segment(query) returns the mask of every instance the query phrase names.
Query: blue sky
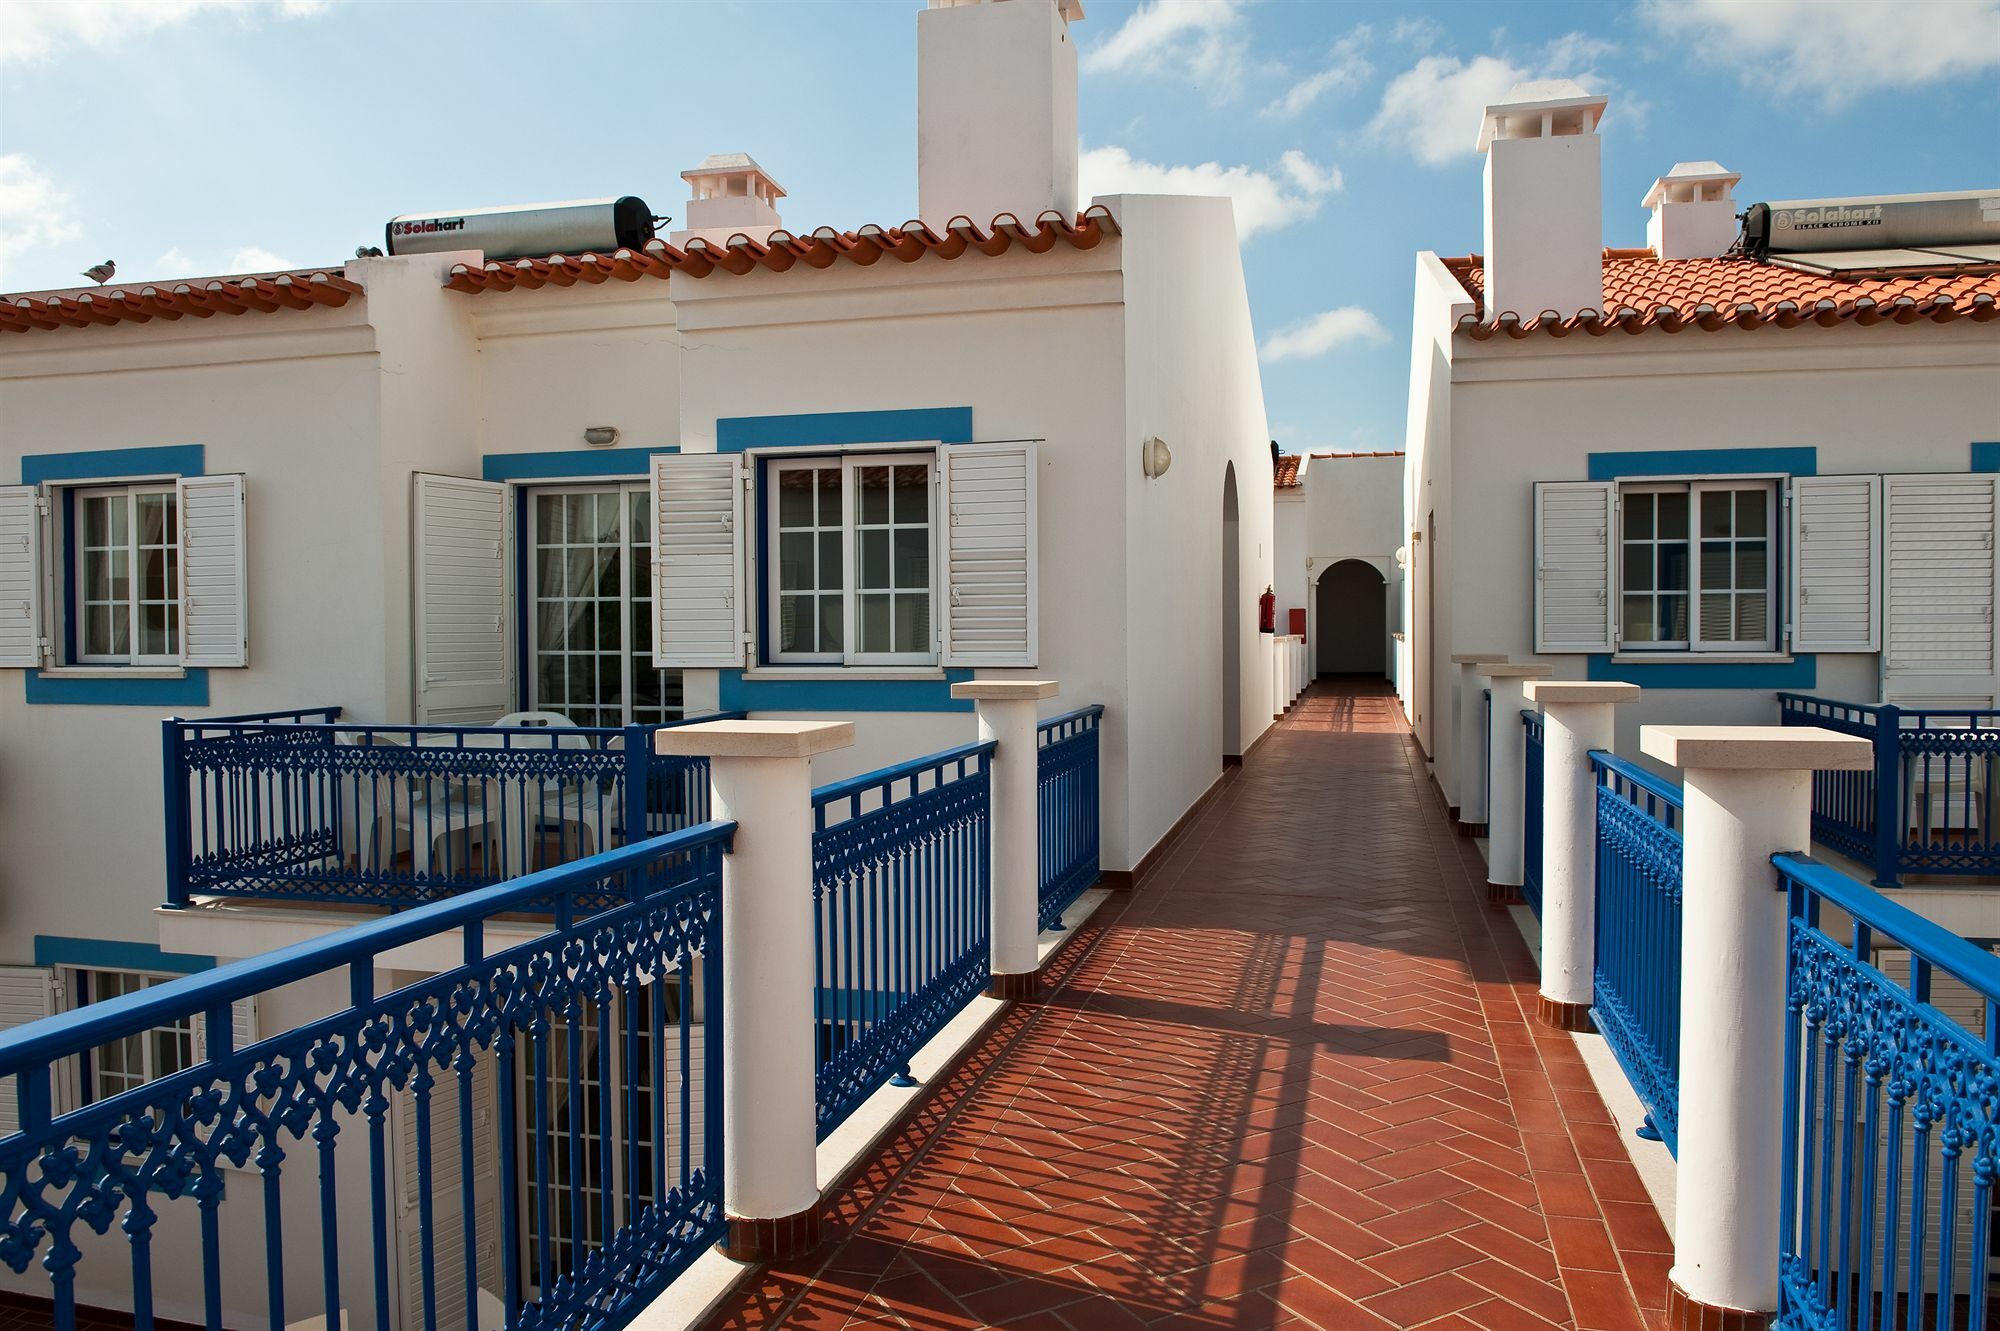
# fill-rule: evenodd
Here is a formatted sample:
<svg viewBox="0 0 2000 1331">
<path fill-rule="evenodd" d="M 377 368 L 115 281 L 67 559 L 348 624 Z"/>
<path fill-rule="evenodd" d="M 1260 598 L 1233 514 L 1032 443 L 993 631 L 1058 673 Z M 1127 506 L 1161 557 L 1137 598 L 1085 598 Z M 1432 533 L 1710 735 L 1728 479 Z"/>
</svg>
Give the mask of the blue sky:
<svg viewBox="0 0 2000 1331">
<path fill-rule="evenodd" d="M 788 226 L 895 224 L 914 214 L 914 0 L 628 4 L 337 3 L 320 0 L 153 0 L 149 4 L 0 2 L 0 290 L 72 286 L 80 269 L 110 256 L 133 279 L 341 261 L 399 211 L 625 193 L 677 215 L 686 197 L 677 173 L 712 151 L 751 151 L 788 190 Z M 1470 252 L 1481 244 L 1478 109 L 1520 78 L 1570 76 L 1613 99 L 1604 127 L 1606 243 L 1643 244 L 1645 187 L 1678 159 L 1714 158 L 1745 175 L 1738 200 L 2000 186 L 2000 0 L 1644 0 L 1637 4 L 1311 4 L 1298 0 L 1086 0 L 1080 97 L 1085 191 L 1181 189 L 1235 196 L 1273 432 L 1288 449 L 1399 447 L 1403 438 L 1413 251 Z"/>
</svg>

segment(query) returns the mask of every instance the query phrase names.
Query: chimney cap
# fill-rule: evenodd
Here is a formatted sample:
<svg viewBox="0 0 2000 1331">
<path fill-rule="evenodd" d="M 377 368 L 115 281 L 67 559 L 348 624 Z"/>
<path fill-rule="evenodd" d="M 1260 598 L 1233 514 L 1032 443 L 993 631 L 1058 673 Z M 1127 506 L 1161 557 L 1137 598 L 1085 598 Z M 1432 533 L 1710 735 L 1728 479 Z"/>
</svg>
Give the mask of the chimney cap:
<svg viewBox="0 0 2000 1331">
<path fill-rule="evenodd" d="M 1608 96 L 1590 93 L 1571 79 L 1551 79 L 1519 83 L 1509 90 L 1506 101 L 1485 106 L 1476 146 L 1478 151 L 1485 153 L 1496 138 L 1514 137 L 1506 133 L 1507 122 L 1535 113 L 1558 114 L 1568 112 L 1580 119 L 1580 127 L 1572 133 L 1594 133 L 1608 103 Z M 1539 125 L 1536 134 L 1525 137 L 1539 137 Z"/>
<path fill-rule="evenodd" d="M 787 193 L 763 167 L 748 153 L 712 153 L 695 167 L 680 173 L 682 179 L 691 183 L 698 178 L 728 175 L 747 174 L 762 178 L 775 196 L 784 197 Z"/>
<path fill-rule="evenodd" d="M 1742 174 L 1728 170 L 1713 160 L 1676 163 L 1668 173 L 1655 181 L 1642 201 L 1642 207 L 1649 209 L 1670 201 L 1669 194 L 1672 186 L 1717 183 L 1722 185 L 1724 194 L 1740 182 Z"/>
</svg>

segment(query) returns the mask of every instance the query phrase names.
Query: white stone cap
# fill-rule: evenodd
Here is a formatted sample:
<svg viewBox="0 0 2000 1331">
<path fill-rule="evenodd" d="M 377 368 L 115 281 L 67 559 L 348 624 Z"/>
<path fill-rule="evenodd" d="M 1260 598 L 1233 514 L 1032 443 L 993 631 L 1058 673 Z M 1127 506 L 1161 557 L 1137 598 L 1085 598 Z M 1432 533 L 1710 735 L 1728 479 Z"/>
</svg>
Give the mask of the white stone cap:
<svg viewBox="0 0 2000 1331">
<path fill-rule="evenodd" d="M 802 758 L 853 745 L 855 732 L 854 723 L 845 721 L 750 720 L 709 721 L 655 731 L 656 752 L 662 755 L 761 758 Z"/>
<path fill-rule="evenodd" d="M 1524 691 L 1529 700 L 1544 704 L 1577 703 L 1620 703 L 1634 701 L 1640 696 L 1640 687 L 1630 683 L 1610 681 L 1578 681 L 1532 680 L 1525 684 Z"/>
<path fill-rule="evenodd" d="M 747 153 L 719 153 L 710 155 L 695 167 L 680 173 L 682 179 L 691 183 L 702 177 L 742 174 L 751 174 L 762 178 L 776 196 L 785 197 L 787 192 L 775 182 L 768 172 Z"/>
<path fill-rule="evenodd" d="M 1553 674 L 1554 666 L 1548 663 L 1499 661 L 1483 665 L 1481 672 L 1493 679 L 1534 679 L 1545 678 Z"/>
<path fill-rule="evenodd" d="M 1768 770 L 1865 770 L 1875 764 L 1872 741 L 1817 727 L 1699 725 L 1690 726 L 1641 726 L 1641 750 L 1645 755 L 1683 769 Z"/>
<path fill-rule="evenodd" d="M 1741 181 L 1741 174 L 1727 169 L 1713 160 L 1677 163 L 1665 176 L 1657 178 L 1642 201 L 1642 207 L 1649 209 L 1664 201 L 1673 187 L 1711 183 L 1722 183 L 1725 194 Z"/>
<path fill-rule="evenodd" d="M 950 692 L 953 699 L 968 699 L 978 701 L 1029 701 L 1054 697 L 1059 693 L 1059 681 L 1040 679 L 1021 680 L 1013 679 L 975 679 L 951 684 Z"/>
<path fill-rule="evenodd" d="M 1495 138 L 1520 137 L 1506 133 L 1507 122 L 1545 115 L 1566 121 L 1579 118 L 1583 132 L 1594 132 L 1608 103 L 1607 96 L 1587 92 L 1580 84 L 1568 79 L 1552 79 L 1518 83 L 1506 95 L 1506 101 L 1485 106 L 1476 146 L 1477 152 L 1486 152 Z"/>
<path fill-rule="evenodd" d="M 1504 653 L 1455 653 L 1450 657 L 1451 663 L 1463 665 L 1467 664 L 1480 665 L 1505 662 L 1509 657 Z"/>
</svg>

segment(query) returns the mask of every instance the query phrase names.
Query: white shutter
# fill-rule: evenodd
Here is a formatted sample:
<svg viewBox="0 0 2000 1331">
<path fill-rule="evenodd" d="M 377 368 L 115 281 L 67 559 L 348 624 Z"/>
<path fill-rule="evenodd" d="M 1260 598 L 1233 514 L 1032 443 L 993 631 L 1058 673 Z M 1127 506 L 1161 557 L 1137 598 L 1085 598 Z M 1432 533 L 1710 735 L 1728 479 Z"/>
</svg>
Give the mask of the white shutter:
<svg viewBox="0 0 2000 1331">
<path fill-rule="evenodd" d="M 946 446 L 940 449 L 946 528 L 942 545 L 944 560 L 943 664 L 951 666 L 1034 666 L 1038 660 L 1037 549 L 1037 449 L 1033 443 Z"/>
<path fill-rule="evenodd" d="M 54 972 L 48 968 L 14 966 L 0 966 L 0 1030 L 12 1029 L 52 1015 L 56 1009 L 56 984 Z M 20 1130 L 21 1120 L 16 1078 L 8 1077 L 0 1087 L 0 1137 L 10 1136 Z M 53 1083 L 61 1078 L 52 1075 L 52 1095 L 56 1091 Z M 55 1107 L 60 1112 L 60 1102 Z"/>
<path fill-rule="evenodd" d="M 652 461 L 651 486 L 655 611 L 654 659 L 659 667 L 732 667 L 744 665 L 744 595 L 745 513 L 742 456 L 735 454 L 656 454 Z"/>
<path fill-rule="evenodd" d="M 1792 481 L 1790 579 L 1792 650 L 1799 652 L 1874 652 L 1880 650 L 1881 565 L 1880 556 L 1880 476 L 1795 477 Z"/>
<path fill-rule="evenodd" d="M 244 667 L 247 663 L 247 566 L 244 485 L 241 474 L 182 478 L 176 483 L 181 569 L 182 664 L 191 667 Z"/>
<path fill-rule="evenodd" d="M 511 493 L 505 484 L 419 473 L 415 478 L 414 584 L 416 717 L 421 724 L 488 724 L 510 708 L 512 655 L 507 628 L 512 598 L 508 553 L 511 543 Z"/>
<path fill-rule="evenodd" d="M 253 995 L 232 1003 L 232 1050 L 239 1051 L 247 1048 L 260 1038 L 257 1012 L 258 998 Z M 206 1014 L 195 1014 L 192 1023 L 194 1054 L 197 1060 L 207 1059 L 208 1047 L 206 1035 L 207 1021 Z"/>
<path fill-rule="evenodd" d="M 1883 477 L 1885 571 L 1884 694 L 1885 700 L 1910 706 L 1992 707 L 1996 697 L 1995 593 L 2000 581 L 1996 576 L 1996 491 L 2000 474 L 1914 474 Z"/>
<path fill-rule="evenodd" d="M 1535 650 L 1539 653 L 1607 653 L 1614 650 L 1613 544 L 1615 537 L 1617 487 L 1615 482 L 1542 482 L 1534 486 Z"/>
<path fill-rule="evenodd" d="M 0 486 L 0 668 L 36 668 L 44 664 L 42 647 L 45 640 L 42 599 L 42 523 L 39 516 L 40 492 L 37 486 Z"/>
</svg>

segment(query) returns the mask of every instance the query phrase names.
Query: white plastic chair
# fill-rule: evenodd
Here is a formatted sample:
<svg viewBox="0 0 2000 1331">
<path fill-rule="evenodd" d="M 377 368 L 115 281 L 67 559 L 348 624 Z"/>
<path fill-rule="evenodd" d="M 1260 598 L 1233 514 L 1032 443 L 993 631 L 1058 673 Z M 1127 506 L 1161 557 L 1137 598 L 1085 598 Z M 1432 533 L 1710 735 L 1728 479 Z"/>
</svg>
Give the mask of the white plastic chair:
<svg viewBox="0 0 2000 1331">
<path fill-rule="evenodd" d="M 554 824 L 562 853 L 574 844 L 581 858 L 596 853 L 596 838 L 585 817 L 584 792 L 577 784 L 565 782 L 553 800 L 543 791 L 530 820 L 519 816 L 520 808 L 510 810 L 515 816 L 508 818 L 512 867 L 520 874 L 533 871 L 545 845 L 546 830 Z M 496 728 L 578 732 L 578 727 L 564 714 L 551 711 L 525 711 L 506 714 L 493 723 Z M 590 749 L 590 737 L 579 732 L 552 736 L 554 750 Z M 467 746 L 507 748 L 506 737 L 489 733 L 466 735 Z M 501 798 L 496 790 L 491 798 Z"/>
</svg>

